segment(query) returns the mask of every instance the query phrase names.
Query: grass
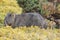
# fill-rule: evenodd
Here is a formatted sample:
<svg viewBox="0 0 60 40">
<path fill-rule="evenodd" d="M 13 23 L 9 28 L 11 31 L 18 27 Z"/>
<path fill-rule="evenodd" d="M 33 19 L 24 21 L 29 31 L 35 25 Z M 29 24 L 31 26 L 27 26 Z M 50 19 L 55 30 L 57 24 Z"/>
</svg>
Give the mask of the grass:
<svg viewBox="0 0 60 40">
<path fill-rule="evenodd" d="M 54 30 L 50 29 L 40 29 L 40 28 L 36 26 L 32 27 L 34 26 L 29 27 L 25 27 L 27 26 L 16 28 L 14 29 L 9 26 L 5 27 L 1 27 L 0 30 L 0 40 L 60 40 L 60 29 L 52 29 Z"/>
</svg>

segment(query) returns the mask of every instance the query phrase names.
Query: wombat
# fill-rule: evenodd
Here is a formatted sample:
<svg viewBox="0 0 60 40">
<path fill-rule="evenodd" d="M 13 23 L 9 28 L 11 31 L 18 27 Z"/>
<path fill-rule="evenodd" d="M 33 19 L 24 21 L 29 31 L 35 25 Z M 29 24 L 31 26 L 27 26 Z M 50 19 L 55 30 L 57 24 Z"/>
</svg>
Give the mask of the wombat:
<svg viewBox="0 0 60 40">
<path fill-rule="evenodd" d="M 12 28 L 18 27 L 21 26 L 27 26 L 27 27 L 32 25 L 35 26 L 39 26 L 41 28 L 47 28 L 47 22 L 45 21 L 45 17 L 44 19 L 39 13 L 25 13 L 21 14 L 17 15 L 19 14 L 14 14 L 8 13 L 5 18 L 4 21 L 4 25 L 7 26 L 7 25 L 12 26 Z"/>
</svg>

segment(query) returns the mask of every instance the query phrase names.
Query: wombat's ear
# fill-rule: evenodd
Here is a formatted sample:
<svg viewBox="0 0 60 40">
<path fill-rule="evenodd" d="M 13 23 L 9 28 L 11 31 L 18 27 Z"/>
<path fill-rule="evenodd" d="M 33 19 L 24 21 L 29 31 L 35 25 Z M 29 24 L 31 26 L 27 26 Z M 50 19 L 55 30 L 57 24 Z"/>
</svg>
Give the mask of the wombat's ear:
<svg viewBox="0 0 60 40">
<path fill-rule="evenodd" d="M 15 19 L 16 14 L 14 13 L 12 15 Z"/>
</svg>

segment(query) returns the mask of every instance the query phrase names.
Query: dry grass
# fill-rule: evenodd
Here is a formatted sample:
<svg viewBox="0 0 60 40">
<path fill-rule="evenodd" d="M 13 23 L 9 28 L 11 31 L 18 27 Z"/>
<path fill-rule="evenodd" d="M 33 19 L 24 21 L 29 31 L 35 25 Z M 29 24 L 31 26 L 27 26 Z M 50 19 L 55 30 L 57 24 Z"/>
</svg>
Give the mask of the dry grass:
<svg viewBox="0 0 60 40">
<path fill-rule="evenodd" d="M 1 27 L 0 30 L 0 40 L 60 40 L 60 29 L 52 29 L 54 30 L 50 29 L 45 29 L 47 30 L 43 29 L 40 29 L 40 28 L 36 26 L 32 27 L 34 26 L 28 27 L 23 27 L 12 29 L 12 28 L 8 26 L 6 27 Z"/>
</svg>

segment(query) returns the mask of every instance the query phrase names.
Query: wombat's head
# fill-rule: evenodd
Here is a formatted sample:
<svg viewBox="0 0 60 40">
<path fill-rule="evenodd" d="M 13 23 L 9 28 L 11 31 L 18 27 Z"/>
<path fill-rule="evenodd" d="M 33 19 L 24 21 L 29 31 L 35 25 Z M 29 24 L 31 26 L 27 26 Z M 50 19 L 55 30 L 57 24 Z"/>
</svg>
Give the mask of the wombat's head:
<svg viewBox="0 0 60 40">
<path fill-rule="evenodd" d="M 14 23 L 15 15 L 16 14 L 8 13 L 5 18 L 5 24 L 9 25 L 10 26 Z"/>
</svg>

